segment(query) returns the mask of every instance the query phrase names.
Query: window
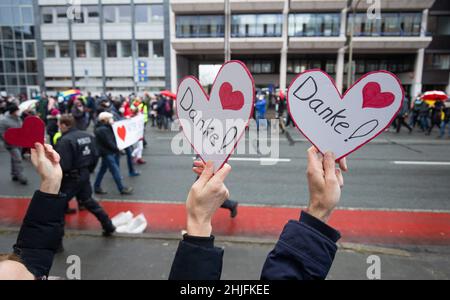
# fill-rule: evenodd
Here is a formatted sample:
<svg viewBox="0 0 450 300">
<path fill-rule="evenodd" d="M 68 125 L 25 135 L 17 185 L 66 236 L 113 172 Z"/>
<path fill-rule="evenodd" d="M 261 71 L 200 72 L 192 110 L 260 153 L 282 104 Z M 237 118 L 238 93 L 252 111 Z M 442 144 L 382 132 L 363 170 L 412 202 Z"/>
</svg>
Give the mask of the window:
<svg viewBox="0 0 450 300">
<path fill-rule="evenodd" d="M 41 11 L 42 19 L 42 23 L 45 24 L 49 24 L 53 23 L 53 9 L 50 7 L 42 7 Z"/>
<path fill-rule="evenodd" d="M 79 58 L 86 58 L 86 42 L 82 41 L 79 41 L 75 42 L 75 47 L 76 57 Z"/>
<path fill-rule="evenodd" d="M 437 35 L 450 35 L 450 16 L 439 16 L 437 19 L 437 29 L 436 31 Z"/>
<path fill-rule="evenodd" d="M 290 14 L 289 17 L 289 36 L 339 36 L 340 30 L 340 14 Z"/>
<path fill-rule="evenodd" d="M 149 5 L 136 5 L 135 8 L 135 13 L 136 23 L 148 23 L 149 21 Z"/>
<path fill-rule="evenodd" d="M 354 24 L 352 14 L 349 15 L 349 24 L 347 33 L 350 34 L 350 29 L 353 23 L 355 36 L 419 36 L 421 32 L 421 27 L 422 13 L 383 13 L 381 19 L 369 20 L 365 14 L 356 14 Z"/>
<path fill-rule="evenodd" d="M 70 57 L 69 44 L 68 42 L 59 42 L 59 46 L 60 56 L 62 58 L 66 58 Z"/>
<path fill-rule="evenodd" d="M 111 42 L 106 42 L 106 56 L 109 58 L 113 58 L 117 57 L 117 43 L 114 41 L 109 41 Z"/>
<path fill-rule="evenodd" d="M 11 27 L 1 27 L 2 34 L 3 38 L 3 40 L 9 40 L 13 39 L 13 31 Z"/>
<path fill-rule="evenodd" d="M 122 23 L 130 23 L 131 21 L 131 6 L 125 5 L 120 5 L 119 7 L 118 5 L 119 15 L 119 22 Z"/>
<path fill-rule="evenodd" d="M 5 72 L 8 73 L 16 73 L 16 62 L 13 60 L 6 60 L 5 63 Z"/>
<path fill-rule="evenodd" d="M 24 41 L 25 58 L 36 58 L 36 48 L 35 41 Z"/>
<path fill-rule="evenodd" d="M 34 28 L 34 26 L 25 26 L 23 27 L 22 28 L 23 38 L 26 39 L 35 39 Z"/>
<path fill-rule="evenodd" d="M 27 60 L 26 63 L 26 71 L 29 73 L 37 73 L 37 64 L 35 60 Z"/>
<path fill-rule="evenodd" d="M 163 41 L 161 40 L 154 40 L 153 43 L 153 57 L 156 58 L 164 57 L 164 52 Z"/>
<path fill-rule="evenodd" d="M 65 6 L 59 6 L 55 8 L 56 12 L 56 22 L 59 23 L 67 23 L 68 20 L 67 15 L 67 7 Z"/>
<path fill-rule="evenodd" d="M 157 4 L 149 6 L 151 7 L 151 18 L 152 22 L 162 22 L 164 19 L 163 5 Z"/>
<path fill-rule="evenodd" d="M 23 6 L 25 7 L 21 7 L 21 24 L 24 25 L 34 25 L 33 10 L 31 6 Z"/>
<path fill-rule="evenodd" d="M 0 25 L 7 26 L 11 26 L 14 24 L 12 12 L 10 6 L 5 6 L 0 8 Z"/>
<path fill-rule="evenodd" d="M 100 14 L 98 8 L 98 6 L 86 6 L 87 22 L 90 23 L 99 23 L 100 18 Z"/>
<path fill-rule="evenodd" d="M 149 57 L 149 46 L 147 41 L 139 41 L 138 44 L 138 57 Z"/>
<path fill-rule="evenodd" d="M 427 54 L 425 58 L 425 68 L 428 70 L 449 70 L 450 68 L 450 54 Z"/>
<path fill-rule="evenodd" d="M 44 43 L 44 57 L 47 58 L 55 58 L 56 56 L 56 44 L 54 43 Z"/>
<path fill-rule="evenodd" d="M 224 37 L 224 16 L 214 15 L 202 15 L 198 16 L 176 16 L 176 34 L 178 38 L 187 38 L 210 37 Z"/>
<path fill-rule="evenodd" d="M 115 7 L 113 6 L 104 6 L 103 9 L 103 14 L 104 22 L 107 23 L 115 23 L 116 21 L 116 16 Z"/>
<path fill-rule="evenodd" d="M 122 54 L 121 56 L 126 58 L 131 57 L 132 57 L 132 49 L 131 42 L 129 41 L 122 41 L 121 44 L 121 50 Z"/>
<path fill-rule="evenodd" d="M 101 57 L 101 53 L 100 42 L 95 41 L 91 41 L 89 42 L 90 52 L 90 57 L 93 58 L 97 58 Z"/>
<path fill-rule="evenodd" d="M 233 15 L 232 18 L 231 37 L 280 37 L 282 29 L 282 14 L 268 14 L 250 15 L 244 14 L 242 15 Z"/>
<path fill-rule="evenodd" d="M 5 42 L 3 43 L 4 51 L 4 57 L 7 58 L 15 58 L 15 51 L 14 42 Z"/>
</svg>

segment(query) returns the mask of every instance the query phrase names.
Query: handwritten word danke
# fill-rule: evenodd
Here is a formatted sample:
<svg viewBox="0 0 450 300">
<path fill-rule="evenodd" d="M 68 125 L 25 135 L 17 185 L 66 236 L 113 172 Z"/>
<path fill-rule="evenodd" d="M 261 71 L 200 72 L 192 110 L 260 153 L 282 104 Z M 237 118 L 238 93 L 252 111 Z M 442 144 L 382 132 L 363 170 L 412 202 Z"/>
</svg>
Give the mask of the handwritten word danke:
<svg viewBox="0 0 450 300">
<path fill-rule="evenodd" d="M 342 120 L 347 120 L 347 116 L 345 115 L 346 109 L 339 110 L 330 106 L 325 105 L 324 100 L 319 99 L 315 98 L 318 91 L 317 83 L 315 81 L 312 77 L 308 77 L 305 81 L 294 93 L 294 95 L 298 100 L 302 101 L 309 102 L 308 106 L 324 123 L 329 125 L 338 134 L 343 134 L 343 130 L 347 129 L 351 127 L 349 123 Z"/>
<path fill-rule="evenodd" d="M 214 118 L 203 118 L 203 112 L 193 108 L 194 100 L 192 91 L 189 87 L 184 94 L 180 102 L 180 107 L 187 113 L 192 124 L 192 129 L 201 132 L 203 139 L 207 141 L 211 147 L 204 147 L 207 148 L 213 148 L 220 152 L 236 142 L 238 131 L 237 126 L 226 126 L 233 120 L 229 120 L 225 125 L 221 120 Z M 228 127 L 230 128 L 225 132 Z"/>
</svg>

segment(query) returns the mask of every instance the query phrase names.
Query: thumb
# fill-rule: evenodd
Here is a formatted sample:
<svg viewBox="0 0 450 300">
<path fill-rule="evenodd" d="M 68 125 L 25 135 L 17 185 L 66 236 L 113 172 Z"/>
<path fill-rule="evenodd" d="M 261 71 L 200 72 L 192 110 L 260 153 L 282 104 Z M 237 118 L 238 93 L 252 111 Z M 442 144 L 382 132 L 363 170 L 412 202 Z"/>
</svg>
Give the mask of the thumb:
<svg viewBox="0 0 450 300">
<path fill-rule="evenodd" d="M 41 161 L 45 159 L 45 150 L 43 145 L 39 143 L 36 143 L 35 146 L 36 153 L 36 157 L 38 161 Z"/>
<path fill-rule="evenodd" d="M 197 181 L 198 184 L 203 187 L 204 186 L 205 186 L 212 177 L 214 174 L 214 165 L 212 161 L 208 161 L 206 164 L 204 169 L 202 173 Z"/>
</svg>

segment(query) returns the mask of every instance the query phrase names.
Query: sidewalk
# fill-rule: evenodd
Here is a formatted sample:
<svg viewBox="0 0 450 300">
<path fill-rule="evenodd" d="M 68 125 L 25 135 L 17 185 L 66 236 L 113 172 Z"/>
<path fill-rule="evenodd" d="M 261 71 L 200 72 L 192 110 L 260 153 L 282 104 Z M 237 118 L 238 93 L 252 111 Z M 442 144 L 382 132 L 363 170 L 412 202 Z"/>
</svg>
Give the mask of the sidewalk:
<svg viewBox="0 0 450 300">
<path fill-rule="evenodd" d="M 110 238 L 102 238 L 99 232 L 79 232 L 69 231 L 64 243 L 65 252 L 56 256 L 52 270 L 51 275 L 65 278 L 66 270 L 69 265 L 65 262 L 69 255 L 78 255 L 81 260 L 81 279 L 160 279 L 164 280 L 168 278 L 170 268 L 180 237 L 176 236 L 157 237 L 148 235 L 141 235 L 137 237 L 129 237 L 117 236 Z M 405 248 L 401 250 L 358 245 L 341 245 L 328 278 L 333 280 L 350 279 L 367 279 L 366 273 L 369 266 L 366 261 L 369 255 L 379 255 L 381 262 L 381 279 L 450 279 L 450 249 L 446 247 L 426 246 Z M 267 255 L 272 248 L 275 240 L 249 240 L 245 242 L 230 241 L 218 236 L 216 245 L 225 248 L 223 272 L 222 279 L 238 280 L 249 279 L 259 279 L 260 272 Z M 17 236 L 17 230 L 0 229 L 0 252 L 9 252 Z"/>
</svg>

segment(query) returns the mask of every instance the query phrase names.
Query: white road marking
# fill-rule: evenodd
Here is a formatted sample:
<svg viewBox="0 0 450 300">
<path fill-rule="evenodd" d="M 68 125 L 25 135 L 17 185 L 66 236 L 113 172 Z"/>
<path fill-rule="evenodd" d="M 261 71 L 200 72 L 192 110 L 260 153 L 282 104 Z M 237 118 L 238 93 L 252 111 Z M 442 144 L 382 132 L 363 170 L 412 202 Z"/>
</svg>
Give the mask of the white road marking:
<svg viewBox="0 0 450 300">
<path fill-rule="evenodd" d="M 450 166 L 450 162 L 446 162 L 428 161 L 394 161 L 391 163 L 398 165 L 418 165 L 435 166 Z"/>
<path fill-rule="evenodd" d="M 291 159 L 283 158 L 261 158 L 243 157 L 231 157 L 230 156 L 229 161 L 241 161 L 258 162 L 262 163 L 263 162 L 268 163 L 289 162 L 293 161 Z M 196 160 L 196 157 L 193 157 L 193 160 Z"/>
</svg>

